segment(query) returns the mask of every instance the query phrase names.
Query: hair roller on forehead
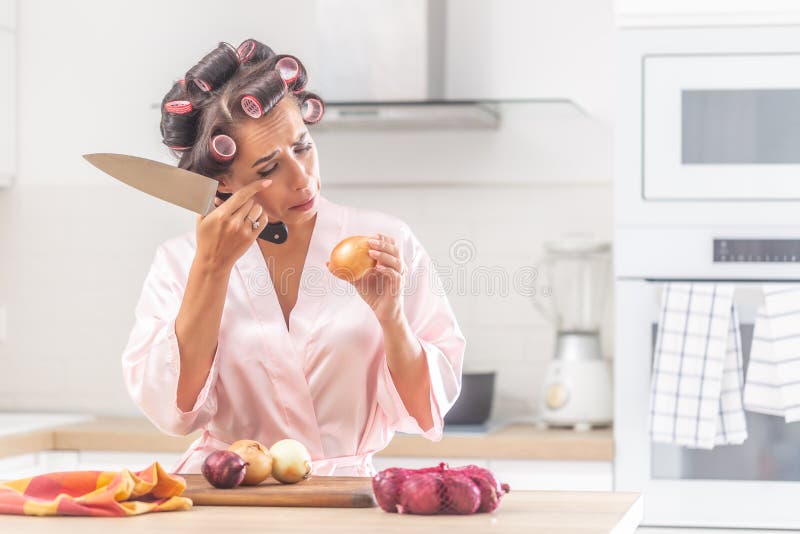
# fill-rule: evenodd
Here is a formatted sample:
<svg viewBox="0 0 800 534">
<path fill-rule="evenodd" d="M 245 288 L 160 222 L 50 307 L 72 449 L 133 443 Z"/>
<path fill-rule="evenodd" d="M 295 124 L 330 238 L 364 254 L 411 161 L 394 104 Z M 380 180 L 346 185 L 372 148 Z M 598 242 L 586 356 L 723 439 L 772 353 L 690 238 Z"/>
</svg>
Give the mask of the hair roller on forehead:
<svg viewBox="0 0 800 534">
<path fill-rule="evenodd" d="M 323 100 L 317 94 L 305 92 L 300 102 L 301 115 L 305 123 L 310 125 L 318 123 L 323 118 L 325 109 Z"/>
<path fill-rule="evenodd" d="M 309 76 L 301 61 L 295 56 L 275 53 L 271 48 L 254 39 L 247 39 L 236 48 L 223 41 L 187 72 L 183 79 L 175 83 L 162 101 L 161 131 L 164 143 L 179 160 L 177 166 L 218 180 L 228 175 L 236 159 L 237 140 L 241 151 L 241 141 L 237 136 L 245 121 L 258 120 L 268 115 L 282 99 L 287 98 L 296 105 L 305 124 L 315 124 L 323 117 L 325 109 L 323 101 L 318 95 L 305 91 Z"/>
<path fill-rule="evenodd" d="M 222 41 L 217 47 L 206 55 L 193 67 L 187 72 L 185 77 L 187 90 L 191 96 L 198 97 L 197 93 L 207 93 L 219 88 L 234 75 L 239 65 L 239 59 L 235 47 Z"/>
<path fill-rule="evenodd" d="M 254 77 L 251 84 L 243 88 L 239 98 L 241 109 L 247 116 L 256 119 L 260 118 L 275 106 L 279 100 L 285 96 L 287 89 L 286 85 L 276 70 L 271 70 L 264 73 L 259 73 L 258 77 Z"/>
</svg>

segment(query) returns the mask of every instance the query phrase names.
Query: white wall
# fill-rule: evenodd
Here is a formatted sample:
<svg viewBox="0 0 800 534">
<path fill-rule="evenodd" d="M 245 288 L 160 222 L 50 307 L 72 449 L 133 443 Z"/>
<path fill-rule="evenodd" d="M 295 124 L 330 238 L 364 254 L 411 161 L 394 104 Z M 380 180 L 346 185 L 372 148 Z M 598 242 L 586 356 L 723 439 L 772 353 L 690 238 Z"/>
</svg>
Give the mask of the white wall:
<svg viewBox="0 0 800 534">
<path fill-rule="evenodd" d="M 90 168 L 79 155 L 104 150 L 143 154 L 158 149 L 158 111 L 149 109 L 182 73 L 220 40 L 236 42 L 252 36 L 304 58 L 313 79 L 314 52 L 303 37 L 303 14 L 315 2 L 226 2 L 226 15 L 219 15 L 219 2 L 126 2 L 25 0 L 19 12 L 19 176 L 13 188 L 0 191 L 0 305 L 8 309 L 8 339 L 0 348 L 0 409 L 87 410 L 103 414 L 136 414 L 122 384 L 119 358 L 133 320 L 133 309 L 156 244 L 194 226 L 194 215 L 129 190 Z M 457 169 L 451 186 L 381 186 L 382 168 L 368 154 L 349 162 L 356 174 L 374 173 L 375 185 L 350 186 L 325 184 L 326 164 L 342 166 L 335 151 L 326 150 L 325 136 L 320 136 L 323 188 L 333 201 L 391 212 L 407 220 L 440 265 L 452 264 L 448 251 L 455 240 L 466 238 L 475 244 L 476 264 L 502 267 L 509 271 L 535 263 L 543 241 L 568 233 L 589 232 L 606 239 L 611 237 L 611 169 L 601 163 L 594 178 L 547 178 L 555 161 L 565 165 L 586 153 L 610 150 L 612 13 L 611 1 L 575 0 L 560 2 L 504 0 L 489 2 L 461 2 L 453 17 L 470 17 L 477 33 L 451 33 L 448 51 L 452 61 L 448 79 L 448 94 L 475 90 L 495 97 L 566 96 L 581 104 L 603 128 L 597 146 L 579 138 L 549 153 L 547 168 L 518 168 L 486 151 L 498 174 L 522 174 L 536 179 L 502 187 L 487 176 L 484 184 L 467 185 L 470 169 Z M 466 369 L 498 369 L 500 376 L 497 415 L 523 414 L 535 409 L 535 395 L 552 350 L 552 331 L 523 296 L 450 296 L 468 339 Z M 440 149 L 417 160 L 419 175 L 441 165 L 434 158 L 455 158 L 463 148 L 442 133 Z M 500 52 L 505 78 L 484 78 L 465 60 L 470 56 L 482 62 Z M 267 16 L 273 7 L 292 16 Z M 237 16 L 256 5 L 250 17 Z M 170 23 L 170 11 L 180 20 Z M 471 50 L 486 39 L 475 55 Z"/>
</svg>

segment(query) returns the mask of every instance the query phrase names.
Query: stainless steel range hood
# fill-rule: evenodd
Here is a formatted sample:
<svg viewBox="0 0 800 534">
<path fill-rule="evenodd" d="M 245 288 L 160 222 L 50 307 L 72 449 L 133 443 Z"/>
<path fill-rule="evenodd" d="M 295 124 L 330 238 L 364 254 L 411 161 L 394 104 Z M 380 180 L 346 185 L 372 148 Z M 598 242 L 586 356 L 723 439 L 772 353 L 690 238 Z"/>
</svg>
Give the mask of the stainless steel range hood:
<svg viewBox="0 0 800 534">
<path fill-rule="evenodd" d="M 448 28 L 460 19 L 456 16 L 448 16 L 448 9 L 458 9 L 458 3 L 446 0 L 322 0 L 317 3 L 317 21 L 314 32 L 317 48 L 312 74 L 313 86 L 326 101 L 326 117 L 315 129 L 499 129 L 506 107 L 514 105 L 514 101 L 492 100 L 480 94 L 469 100 L 449 98 L 448 77 L 453 78 L 453 73 L 448 71 Z M 550 99 L 542 102 L 571 103 L 565 99 Z"/>
</svg>

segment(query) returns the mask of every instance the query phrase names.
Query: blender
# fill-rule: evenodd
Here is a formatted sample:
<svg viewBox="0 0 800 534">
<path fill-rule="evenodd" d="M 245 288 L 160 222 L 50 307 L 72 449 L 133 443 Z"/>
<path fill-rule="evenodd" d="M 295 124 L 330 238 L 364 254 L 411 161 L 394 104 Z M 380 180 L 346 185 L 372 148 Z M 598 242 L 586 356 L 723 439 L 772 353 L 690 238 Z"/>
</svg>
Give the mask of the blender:
<svg viewBox="0 0 800 534">
<path fill-rule="evenodd" d="M 541 423 L 548 426 L 568 426 L 580 431 L 612 423 L 612 372 L 610 362 L 603 358 L 600 341 L 600 330 L 610 285 L 610 243 L 601 241 L 574 238 L 545 243 L 545 257 L 540 266 L 541 284 L 534 298 L 534 303 L 550 320 L 556 328 L 555 353 L 546 373 L 540 405 Z"/>
</svg>

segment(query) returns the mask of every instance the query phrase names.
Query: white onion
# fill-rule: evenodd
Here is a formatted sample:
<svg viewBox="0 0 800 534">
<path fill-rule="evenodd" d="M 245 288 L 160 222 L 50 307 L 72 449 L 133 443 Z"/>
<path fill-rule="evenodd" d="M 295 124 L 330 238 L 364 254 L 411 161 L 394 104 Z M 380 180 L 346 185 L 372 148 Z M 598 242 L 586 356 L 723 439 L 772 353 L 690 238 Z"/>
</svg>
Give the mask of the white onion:
<svg viewBox="0 0 800 534">
<path fill-rule="evenodd" d="M 312 466 L 310 452 L 299 442 L 292 439 L 285 439 L 275 443 L 270 449 L 269 452 L 273 459 L 272 468 L 272 476 L 277 480 L 283 483 L 295 483 L 307 478 L 310 476 Z"/>
</svg>

